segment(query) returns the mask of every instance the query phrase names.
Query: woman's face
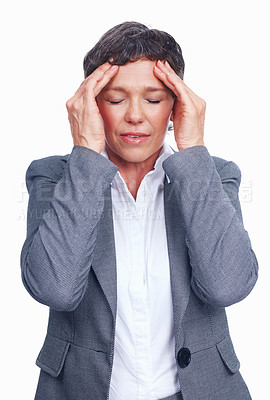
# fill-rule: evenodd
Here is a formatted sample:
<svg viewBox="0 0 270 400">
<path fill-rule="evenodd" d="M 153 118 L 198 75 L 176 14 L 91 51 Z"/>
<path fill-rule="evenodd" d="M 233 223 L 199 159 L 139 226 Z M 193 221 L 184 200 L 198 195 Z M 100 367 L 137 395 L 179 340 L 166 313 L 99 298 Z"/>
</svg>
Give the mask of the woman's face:
<svg viewBox="0 0 270 400">
<path fill-rule="evenodd" d="M 153 71 L 156 61 L 141 59 L 136 62 L 129 63 L 120 67 L 118 72 L 106 86 L 97 97 L 97 102 L 104 124 L 106 140 L 106 149 L 110 159 L 114 163 L 119 166 L 125 166 L 129 163 L 140 163 L 147 160 L 155 162 L 162 146 L 166 134 L 170 116 L 174 102 L 172 95 L 169 89 L 154 75 Z"/>
</svg>

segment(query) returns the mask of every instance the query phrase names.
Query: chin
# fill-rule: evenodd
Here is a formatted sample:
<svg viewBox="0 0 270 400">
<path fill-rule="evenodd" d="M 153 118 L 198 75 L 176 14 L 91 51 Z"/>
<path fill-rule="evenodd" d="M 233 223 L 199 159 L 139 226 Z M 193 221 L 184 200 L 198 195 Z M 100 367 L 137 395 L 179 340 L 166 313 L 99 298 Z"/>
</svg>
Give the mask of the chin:
<svg viewBox="0 0 270 400">
<path fill-rule="evenodd" d="M 116 164 L 116 165 L 124 163 L 142 163 L 149 159 L 154 163 L 158 157 L 160 151 L 163 144 L 164 143 L 160 143 L 160 146 L 156 145 L 157 146 L 145 146 L 141 145 L 137 146 L 110 146 L 108 142 L 106 144 L 106 149 L 110 160 Z"/>
<path fill-rule="evenodd" d="M 119 155 L 117 156 L 128 162 L 134 163 L 138 163 L 143 162 L 153 156 L 158 152 L 159 152 L 159 149 L 158 149 L 154 151 L 146 151 L 142 149 L 130 149 L 130 150 L 116 154 Z"/>
</svg>

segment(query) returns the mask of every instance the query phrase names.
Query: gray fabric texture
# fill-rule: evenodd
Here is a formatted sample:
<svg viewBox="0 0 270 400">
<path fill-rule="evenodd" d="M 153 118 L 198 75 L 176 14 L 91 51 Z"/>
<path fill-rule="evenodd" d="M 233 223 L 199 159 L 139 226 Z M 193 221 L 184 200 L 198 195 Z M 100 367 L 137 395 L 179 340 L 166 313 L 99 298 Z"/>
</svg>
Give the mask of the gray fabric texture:
<svg viewBox="0 0 270 400">
<path fill-rule="evenodd" d="M 162 399 L 159 400 L 183 400 L 182 394 L 183 393 L 179 392 L 175 394 Z"/>
<path fill-rule="evenodd" d="M 50 308 L 47 336 L 36 362 L 41 369 L 35 400 L 104 400 L 108 397 L 113 357 L 117 299 L 115 246 L 114 241 L 110 184 L 117 170 L 116 166 L 99 154 L 82 146 L 74 146 L 70 155 L 54 156 L 33 161 L 26 172 L 26 182 L 29 193 L 27 236 L 21 252 L 21 266 L 23 283 L 32 297 Z M 183 400 L 245 400 L 252 399 L 239 371 L 240 364 L 231 341 L 226 315 L 225 307 L 240 301 L 250 293 L 257 280 L 258 264 L 247 233 L 243 224 L 238 194 L 241 177 L 240 171 L 236 164 L 210 155 L 206 147 L 197 146 L 175 153 L 163 162 L 163 168 L 171 181 L 164 180 L 164 196 L 165 218 L 170 265 L 175 337 L 175 355 Z M 182 347 L 189 348 L 192 361 L 184 368 L 180 367 L 178 357 L 179 352 Z"/>
</svg>

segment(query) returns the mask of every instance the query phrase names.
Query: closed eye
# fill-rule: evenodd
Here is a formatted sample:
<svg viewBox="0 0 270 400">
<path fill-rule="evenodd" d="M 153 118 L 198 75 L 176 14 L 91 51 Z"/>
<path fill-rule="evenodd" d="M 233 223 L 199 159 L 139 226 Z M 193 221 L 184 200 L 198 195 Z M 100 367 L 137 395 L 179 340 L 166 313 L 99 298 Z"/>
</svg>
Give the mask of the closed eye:
<svg viewBox="0 0 270 400">
<path fill-rule="evenodd" d="M 107 99 L 106 101 L 111 104 L 119 104 L 124 101 L 122 100 L 111 100 Z M 147 101 L 151 104 L 158 104 L 162 101 L 158 100 L 153 100 L 147 99 Z"/>
<path fill-rule="evenodd" d="M 112 100 L 107 100 L 107 102 L 109 102 L 111 104 L 120 104 L 123 100 L 114 101 Z"/>
<path fill-rule="evenodd" d="M 148 102 L 152 104 L 156 104 L 160 103 L 160 100 L 151 100 L 147 99 Z"/>
</svg>

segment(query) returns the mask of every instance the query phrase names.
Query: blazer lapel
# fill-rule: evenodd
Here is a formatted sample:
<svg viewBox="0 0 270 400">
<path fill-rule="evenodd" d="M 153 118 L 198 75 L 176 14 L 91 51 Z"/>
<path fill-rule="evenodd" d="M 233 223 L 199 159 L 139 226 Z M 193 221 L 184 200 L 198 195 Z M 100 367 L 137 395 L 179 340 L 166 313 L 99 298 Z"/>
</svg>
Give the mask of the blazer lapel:
<svg viewBox="0 0 270 400">
<path fill-rule="evenodd" d="M 183 339 L 181 333 L 181 322 L 188 304 L 190 292 L 191 269 L 189 265 L 189 258 L 186 243 L 186 237 L 183 220 L 177 201 L 176 191 L 179 190 L 178 186 L 173 183 L 168 183 L 165 176 L 164 187 L 164 197 L 165 219 L 170 268 L 172 296 L 174 318 L 175 338 L 177 348 L 181 345 L 179 340 Z"/>
<path fill-rule="evenodd" d="M 189 265 L 189 258 L 186 243 L 186 238 L 184 226 L 176 195 L 176 185 L 167 182 L 165 177 L 164 188 L 164 196 L 165 218 L 170 268 L 173 309 L 174 315 L 174 323 L 176 344 L 178 347 L 181 336 L 181 322 L 185 312 L 188 303 L 190 291 L 191 269 Z M 98 232 L 92 267 L 100 284 L 111 309 L 114 319 L 116 318 L 117 300 L 117 288 L 116 259 L 113 224 L 111 194 L 111 188 L 110 186 L 105 195 L 103 214 L 99 222 L 98 228 Z"/>
<path fill-rule="evenodd" d="M 116 318 L 117 298 L 117 288 L 116 265 L 116 260 L 114 236 L 111 193 L 111 187 L 109 187 L 105 194 L 104 205 L 104 210 L 98 225 L 98 232 L 92 265 L 92 267 L 110 306 L 114 319 Z"/>
</svg>

